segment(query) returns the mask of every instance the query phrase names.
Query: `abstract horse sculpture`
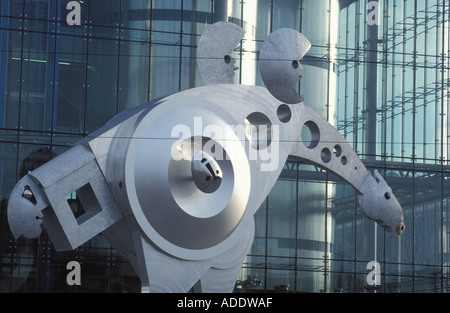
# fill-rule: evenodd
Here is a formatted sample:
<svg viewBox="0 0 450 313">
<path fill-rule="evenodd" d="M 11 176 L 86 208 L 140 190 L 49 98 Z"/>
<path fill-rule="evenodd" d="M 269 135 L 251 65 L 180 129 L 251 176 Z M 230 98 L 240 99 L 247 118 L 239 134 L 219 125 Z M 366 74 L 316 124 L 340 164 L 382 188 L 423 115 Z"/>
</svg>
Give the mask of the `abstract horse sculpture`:
<svg viewBox="0 0 450 313">
<path fill-rule="evenodd" d="M 198 65 L 206 86 L 180 92 L 121 113 L 88 138 L 83 139 L 68 151 L 29 173 L 18 182 L 11 194 L 8 207 L 8 220 L 14 237 L 37 238 L 44 227 L 57 251 L 75 249 L 101 232 L 117 248 L 127 255 L 141 280 L 143 292 L 188 292 L 192 287 L 201 292 L 231 292 L 254 237 L 254 215 L 276 182 L 287 159 L 292 158 L 315 164 L 337 175 L 354 187 L 358 193 L 361 207 L 368 218 L 376 221 L 393 237 L 400 235 L 404 228 L 402 208 L 379 172 L 369 173 L 354 151 L 334 127 L 304 103 L 295 90 L 301 71 L 300 60 L 310 48 L 310 42 L 301 34 L 291 29 L 280 29 L 269 36 L 260 53 L 260 72 L 267 88 L 233 84 L 234 62 L 230 55 L 243 36 L 243 30 L 233 24 L 221 22 L 211 25 L 200 40 L 198 50 Z M 75 217 L 66 199 L 75 191 L 85 211 L 81 216 Z M 303 141 L 300 130 L 305 126 L 310 132 L 310 141 Z"/>
</svg>

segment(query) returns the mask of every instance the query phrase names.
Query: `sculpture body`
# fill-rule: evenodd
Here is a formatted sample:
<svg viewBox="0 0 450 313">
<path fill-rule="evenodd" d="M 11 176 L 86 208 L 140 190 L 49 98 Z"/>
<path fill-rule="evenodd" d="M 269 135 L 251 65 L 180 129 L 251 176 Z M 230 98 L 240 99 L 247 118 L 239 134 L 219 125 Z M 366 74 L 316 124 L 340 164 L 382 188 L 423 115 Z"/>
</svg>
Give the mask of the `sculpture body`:
<svg viewBox="0 0 450 313">
<path fill-rule="evenodd" d="M 207 81 L 212 81 L 211 85 L 183 91 L 121 113 L 90 137 L 83 140 L 67 152 L 25 176 L 16 186 L 11 195 L 8 210 L 8 217 L 14 236 L 36 237 L 41 233 L 41 225 L 48 233 L 57 250 L 74 249 L 101 232 L 113 245 L 128 256 L 142 282 L 143 291 L 160 292 L 188 292 L 193 286 L 196 291 L 211 292 L 231 292 L 243 262 L 253 242 L 254 230 L 254 215 L 274 185 L 288 157 L 300 159 L 320 166 L 336 174 L 353 186 L 359 193 L 361 206 L 368 217 L 377 221 L 392 236 L 400 235 L 404 228 L 402 210 L 391 190 L 378 173 L 372 176 L 346 141 L 329 123 L 291 93 L 282 93 L 288 97 L 280 100 L 270 91 L 280 87 L 267 82 L 267 88 L 230 84 L 230 75 L 224 75 L 224 82 L 217 78 L 217 74 L 206 70 Z M 86 211 L 80 218 L 73 215 L 64 197 L 76 191 Z M 311 140 L 304 143 L 300 132 L 303 126 L 311 131 Z M 215 58 L 227 66 L 235 66 L 229 59 L 225 57 Z M 220 51 L 201 59 L 206 62 Z M 213 27 L 237 27 L 221 23 Z M 301 58 L 306 52 L 296 54 Z"/>
</svg>

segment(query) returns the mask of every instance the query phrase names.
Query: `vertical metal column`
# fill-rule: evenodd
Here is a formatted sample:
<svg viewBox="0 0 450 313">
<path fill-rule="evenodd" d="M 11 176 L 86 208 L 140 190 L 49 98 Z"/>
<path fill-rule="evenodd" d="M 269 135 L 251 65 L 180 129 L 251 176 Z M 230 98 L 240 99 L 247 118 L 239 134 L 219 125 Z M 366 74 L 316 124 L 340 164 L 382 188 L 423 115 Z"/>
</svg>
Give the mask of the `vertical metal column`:
<svg viewBox="0 0 450 313">
<path fill-rule="evenodd" d="M 215 0 L 214 3 L 214 21 L 212 22 L 227 21 L 228 1 L 229 0 Z"/>
<path fill-rule="evenodd" d="M 2 18 L 0 25 L 0 48 L 1 46 L 0 55 L 0 69 L 2 70 L 0 74 L 0 112 L 2 112 L 3 116 L 0 121 L 0 126 L 5 128 L 5 120 L 6 116 L 5 111 L 6 95 L 7 83 L 7 70 L 8 62 L 7 64 L 8 52 L 8 43 L 9 33 L 7 30 L 9 27 L 9 18 Z M 3 16 L 10 16 L 9 5 L 9 1 L 2 1 L 1 7 L 0 11 Z"/>
<path fill-rule="evenodd" d="M 377 67 L 378 59 L 378 23 L 371 25 L 367 24 L 367 38 L 366 42 L 367 46 L 366 63 L 366 104 L 365 111 L 366 115 L 365 152 L 367 159 L 375 159 L 376 157 L 377 124 L 377 118 L 378 108 L 377 110 L 378 97 L 377 93 L 378 87 L 378 71 Z"/>
<path fill-rule="evenodd" d="M 375 160 L 377 151 L 377 120 L 378 108 L 377 110 L 378 97 L 377 93 L 378 89 L 378 71 L 377 67 L 378 59 L 378 20 L 373 24 L 367 23 L 366 30 L 367 34 L 366 45 L 366 56 L 365 60 L 366 64 L 365 80 L 366 96 L 366 101 L 365 112 L 366 118 L 365 141 L 364 153 L 367 160 Z M 377 261 L 377 226 L 374 224 L 369 224 L 365 219 L 363 222 L 365 231 L 362 235 L 361 242 L 364 248 L 363 249 L 362 258 L 369 261 Z M 366 4 L 366 14 L 370 12 L 371 8 Z M 378 16 L 374 17 L 378 19 Z"/>
</svg>

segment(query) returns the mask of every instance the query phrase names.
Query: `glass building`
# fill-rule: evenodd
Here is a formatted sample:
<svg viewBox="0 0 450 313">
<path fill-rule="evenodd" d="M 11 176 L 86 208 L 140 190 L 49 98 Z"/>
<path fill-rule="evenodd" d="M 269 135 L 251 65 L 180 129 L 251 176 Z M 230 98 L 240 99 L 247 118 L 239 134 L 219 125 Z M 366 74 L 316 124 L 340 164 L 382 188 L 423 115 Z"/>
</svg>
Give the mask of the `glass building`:
<svg viewBox="0 0 450 313">
<path fill-rule="evenodd" d="M 161 96 L 204 85 L 197 68 L 196 49 L 200 36 L 209 25 L 217 21 L 229 21 L 242 27 L 247 33 L 234 53 L 240 67 L 235 76 L 236 83 L 264 86 L 258 71 L 258 52 L 265 39 L 274 30 L 285 27 L 299 30 L 311 41 L 312 48 L 303 60 L 304 76 L 298 87 L 306 102 L 339 130 L 370 169 L 376 169 L 386 178 L 404 209 L 406 229 L 400 238 L 390 239 L 382 229 L 363 215 L 352 187 L 331 174 L 314 166 L 294 161 L 287 162 L 278 181 L 256 215 L 256 233 L 254 243 L 244 263 L 235 288 L 235 292 L 312 292 L 316 293 L 423 292 L 449 292 L 450 256 L 450 222 L 449 109 L 450 73 L 449 44 L 450 2 L 445 0 L 382 0 L 378 1 L 328 0 L 81 0 L 81 25 L 68 25 L 66 18 L 71 11 L 66 9 L 67 0 L 1 0 L 0 8 L 0 292 L 140 292 L 140 282 L 127 259 L 100 235 L 72 252 L 55 252 L 45 232 L 37 240 L 15 239 L 9 230 L 6 213 L 9 194 L 18 180 L 28 172 L 65 151 L 73 144 L 102 126 L 117 113 Z M 68 261 L 80 261 L 82 273 L 82 286 L 69 286 L 66 282 Z M 370 261 L 380 262 L 381 286 L 369 286 L 366 280 Z M 77 197 L 69 199 L 75 214 L 79 207 Z"/>
</svg>

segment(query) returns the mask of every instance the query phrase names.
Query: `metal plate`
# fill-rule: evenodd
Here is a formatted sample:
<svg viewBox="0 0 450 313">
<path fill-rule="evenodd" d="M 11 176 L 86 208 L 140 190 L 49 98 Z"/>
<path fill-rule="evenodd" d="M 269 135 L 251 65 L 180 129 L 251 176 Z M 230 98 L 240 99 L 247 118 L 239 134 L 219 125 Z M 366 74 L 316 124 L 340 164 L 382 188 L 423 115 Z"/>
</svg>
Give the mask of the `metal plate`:
<svg viewBox="0 0 450 313">
<path fill-rule="evenodd" d="M 283 28 L 272 32 L 265 41 L 260 53 L 259 61 L 260 73 L 266 87 L 273 96 L 284 103 L 289 104 L 299 103 L 303 101 L 303 96 L 299 95 L 296 90 L 298 82 L 300 78 L 302 69 L 300 61 L 310 49 L 311 45 L 307 38 L 297 31 L 292 29 Z"/>
<path fill-rule="evenodd" d="M 197 55 L 197 61 L 200 73 L 203 79 L 207 85 L 222 84 L 233 84 L 234 82 L 235 61 L 231 56 L 232 53 L 244 36 L 244 30 L 235 24 L 227 22 L 218 22 L 208 27 L 199 40 Z"/>
<path fill-rule="evenodd" d="M 151 111 L 140 123 L 136 130 L 129 148 L 126 163 L 126 188 L 132 211 L 139 225 L 148 238 L 165 251 L 175 256 L 186 259 L 205 259 L 215 256 L 231 245 L 227 240 L 239 224 L 245 212 L 250 192 L 250 170 L 244 148 L 234 132 L 222 118 L 201 107 L 188 106 L 176 107 L 180 99 L 166 101 L 164 106 Z M 223 149 L 227 156 L 224 160 L 220 160 L 216 152 L 216 159 L 223 173 L 222 182 L 217 190 L 211 193 L 202 192 L 196 185 L 192 176 L 191 159 L 195 152 L 202 148 L 202 141 L 212 139 L 210 143 L 215 144 L 216 151 Z M 210 124 L 220 128 L 224 138 L 208 136 L 207 128 Z M 183 104 L 189 103 L 208 102 L 204 99 L 183 97 Z M 179 147 L 191 146 L 192 139 L 194 150 L 185 149 L 180 152 Z M 214 104 L 202 103 L 207 107 Z M 179 133 L 184 129 L 184 134 Z M 232 154 L 226 153 L 233 150 Z"/>
</svg>

